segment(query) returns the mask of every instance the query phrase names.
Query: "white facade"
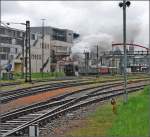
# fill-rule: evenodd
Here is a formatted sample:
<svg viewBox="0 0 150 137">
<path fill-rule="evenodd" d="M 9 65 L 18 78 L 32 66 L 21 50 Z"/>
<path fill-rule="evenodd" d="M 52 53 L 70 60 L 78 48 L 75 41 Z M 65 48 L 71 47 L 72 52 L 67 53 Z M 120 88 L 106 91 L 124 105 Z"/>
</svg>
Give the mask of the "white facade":
<svg viewBox="0 0 150 137">
<path fill-rule="evenodd" d="M 35 40 L 31 39 L 31 71 L 34 72 L 40 72 L 41 67 L 42 69 L 42 42 L 41 35 L 37 33 L 33 35 L 35 35 Z M 44 49 L 43 60 L 44 62 L 43 63 L 46 64 L 43 70 L 43 72 L 50 72 L 50 37 L 49 35 L 45 35 L 44 38 L 44 42 L 43 51 Z M 35 45 L 33 44 L 36 43 Z"/>
<path fill-rule="evenodd" d="M 16 29 L 14 29 L 7 27 L 0 26 L 0 72 L 5 72 L 5 68 L 9 63 L 12 64 L 12 70 L 10 71 L 15 71 L 16 67 L 18 67 L 18 63 L 21 64 L 21 62 L 20 58 L 22 54 L 22 47 L 24 43 L 23 34 L 24 36 L 24 31 Z"/>
<path fill-rule="evenodd" d="M 50 27 L 44 27 L 44 43 L 46 44 L 46 48 L 44 50 L 44 62 L 46 62 L 49 56 L 50 56 L 50 59 L 47 65 L 45 66 L 44 71 L 46 72 L 51 70 L 52 71 L 62 71 L 63 69 L 63 65 L 59 65 L 58 61 L 59 62 L 63 60 L 67 57 L 70 56 L 72 46 L 73 46 L 74 35 L 73 31 L 65 29 L 61 29 Z M 40 38 L 34 47 L 33 45 L 31 51 L 33 55 L 35 52 L 39 54 L 40 55 L 42 49 L 41 48 L 40 44 L 42 43 L 42 39 Z M 32 66 L 32 71 L 33 71 L 39 72 L 40 68 L 38 67 L 41 66 L 41 62 L 40 60 L 36 60 L 32 59 L 32 63 L 36 65 L 33 68 Z M 31 33 L 38 34 L 38 35 L 42 35 L 42 27 L 31 27 Z M 53 52 L 52 51 L 54 52 L 56 60 L 56 62 L 54 62 L 52 61 L 52 57 L 53 55 L 49 55 Z"/>
</svg>

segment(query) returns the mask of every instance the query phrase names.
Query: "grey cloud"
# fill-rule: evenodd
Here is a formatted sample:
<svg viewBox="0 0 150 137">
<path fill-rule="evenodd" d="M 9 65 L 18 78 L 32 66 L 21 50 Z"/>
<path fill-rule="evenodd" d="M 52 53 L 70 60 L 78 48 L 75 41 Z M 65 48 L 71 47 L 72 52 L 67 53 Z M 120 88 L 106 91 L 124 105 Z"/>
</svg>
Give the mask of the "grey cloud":
<svg viewBox="0 0 150 137">
<path fill-rule="evenodd" d="M 6 19 L 13 19 L 9 15 L 14 16 L 14 20 L 18 21 L 20 17 L 25 20 L 28 18 L 30 19 L 32 26 L 41 25 L 41 18 L 46 18 L 45 25 L 63 28 L 71 29 L 81 34 L 81 41 L 76 43 L 73 49 L 77 49 L 81 50 L 80 46 L 84 50 L 85 45 L 91 46 L 98 41 L 102 41 L 103 45 L 110 48 L 110 41 L 121 42 L 122 40 L 122 9 L 118 7 L 118 1 L 93 1 L 95 2 L 89 1 L 69 1 L 64 2 L 60 1 L 52 1 L 54 2 L 46 1 L 38 1 L 30 2 L 32 1 L 27 2 L 23 1 L 19 3 L 14 1 L 10 3 L 4 2 L 2 11 L 3 11 L 2 17 Z M 148 19 L 143 16 L 149 12 L 149 8 L 147 5 L 148 2 L 142 2 L 144 1 L 138 2 L 132 1 L 130 6 L 127 10 L 127 33 L 128 35 L 127 40 L 130 41 L 133 39 L 136 41 L 144 44 L 148 42 L 149 36 L 147 30 L 149 30 L 149 26 Z M 15 19 L 16 14 L 17 18 Z"/>
<path fill-rule="evenodd" d="M 1 14 L 2 16 L 7 15 L 12 15 L 20 13 L 21 10 L 23 10 L 20 6 L 18 2 L 19 1 L 1 1 Z"/>
</svg>

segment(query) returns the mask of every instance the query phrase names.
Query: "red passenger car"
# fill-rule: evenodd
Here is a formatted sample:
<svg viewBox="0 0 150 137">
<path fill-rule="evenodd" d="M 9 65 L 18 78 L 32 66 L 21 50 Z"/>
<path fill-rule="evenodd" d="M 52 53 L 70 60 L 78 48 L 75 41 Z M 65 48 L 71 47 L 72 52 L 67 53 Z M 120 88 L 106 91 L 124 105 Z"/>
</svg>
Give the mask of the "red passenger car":
<svg viewBox="0 0 150 137">
<path fill-rule="evenodd" d="M 100 68 L 99 66 L 99 73 L 102 74 L 109 74 L 109 67 L 105 66 L 101 66 Z"/>
</svg>

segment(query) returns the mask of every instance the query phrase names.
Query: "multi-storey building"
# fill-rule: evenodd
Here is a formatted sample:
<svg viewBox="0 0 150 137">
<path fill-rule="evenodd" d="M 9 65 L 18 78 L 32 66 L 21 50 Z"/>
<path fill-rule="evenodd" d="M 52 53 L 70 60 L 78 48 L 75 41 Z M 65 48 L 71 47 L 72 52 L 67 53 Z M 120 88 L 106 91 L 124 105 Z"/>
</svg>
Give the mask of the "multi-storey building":
<svg viewBox="0 0 150 137">
<path fill-rule="evenodd" d="M 62 63 L 60 64 L 58 63 L 62 61 L 60 60 L 64 60 L 64 58 L 69 56 L 71 52 L 71 47 L 73 46 L 73 42 L 74 38 L 78 37 L 79 35 L 70 30 L 54 28 L 50 27 L 44 27 L 44 41 L 42 38 L 42 27 L 31 27 L 30 46 L 31 44 L 31 71 L 34 72 L 39 72 L 43 70 L 45 72 L 54 71 L 63 69 Z M 21 30 L 15 29 L 8 27 L 0 26 L 0 71 L 2 72 L 8 64 L 12 64 L 12 71 L 17 72 L 23 72 L 24 70 L 24 65 L 25 63 L 23 57 L 23 53 L 25 45 L 25 32 Z M 42 61 L 43 58 L 43 63 Z"/>
<path fill-rule="evenodd" d="M 0 70 L 1 72 L 5 69 L 6 65 L 11 64 L 12 64 L 12 71 L 20 72 L 19 71 L 21 70 L 21 66 L 22 60 L 19 59 L 21 59 L 23 44 L 24 46 L 24 31 L 16 29 L 13 29 L 8 27 L 0 26 Z"/>
<path fill-rule="evenodd" d="M 75 33 L 71 30 L 55 28 L 49 26 L 45 26 L 44 29 L 44 41 L 47 46 L 46 46 L 47 48 L 49 44 L 50 45 L 50 49 L 47 49 L 50 51 L 51 55 L 51 61 L 50 59 L 51 64 L 50 69 L 51 67 L 51 71 L 55 71 L 55 70 L 59 71 L 63 70 L 63 63 L 62 63 L 65 58 L 69 56 L 71 52 L 71 47 L 72 49 L 74 39 L 78 37 L 80 35 Z M 31 32 L 34 33 L 38 34 L 37 33 L 42 35 L 42 27 L 31 27 Z M 46 62 L 47 57 L 45 57 L 44 63 L 45 62 Z M 44 56 L 47 56 L 45 55 L 44 53 Z M 36 38 L 35 41 L 37 40 Z"/>
<path fill-rule="evenodd" d="M 48 35 L 44 35 L 44 42 L 43 44 L 42 42 L 42 35 L 38 33 L 31 33 L 31 37 L 30 41 L 31 45 L 31 71 L 34 72 L 41 72 L 43 68 L 43 71 L 44 72 L 50 72 L 51 68 L 50 70 L 50 62 L 51 64 L 50 59 L 51 55 L 50 46 L 50 36 Z M 43 57 L 43 67 L 42 66 L 42 55 Z M 43 45 L 43 49 L 42 47 L 42 43 Z M 43 55 L 42 53 L 43 50 Z"/>
</svg>

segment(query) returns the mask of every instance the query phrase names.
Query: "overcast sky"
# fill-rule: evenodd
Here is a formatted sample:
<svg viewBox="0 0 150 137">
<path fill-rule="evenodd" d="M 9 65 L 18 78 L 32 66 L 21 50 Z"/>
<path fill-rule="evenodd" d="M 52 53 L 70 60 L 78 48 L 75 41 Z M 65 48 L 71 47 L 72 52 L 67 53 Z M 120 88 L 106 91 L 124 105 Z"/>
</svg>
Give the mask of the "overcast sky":
<svg viewBox="0 0 150 137">
<path fill-rule="evenodd" d="M 77 1 L 2 1 L 1 8 L 1 17 L 2 21 L 7 22 L 24 22 L 27 20 L 31 20 L 31 26 L 41 26 L 41 20 L 42 18 L 46 19 L 45 24 L 47 26 L 52 26 L 54 27 L 70 29 L 77 33 L 81 34 L 81 41 L 75 45 L 74 49 L 78 50 L 82 50 L 98 43 L 101 45 L 105 45 L 105 47 L 111 48 L 111 42 L 122 42 L 122 9 L 118 5 L 119 1 L 81 1 L 83 2 Z M 149 39 L 149 1 L 131 1 L 131 6 L 127 10 L 127 41 L 129 42 L 133 40 L 138 44 L 141 44 L 148 47 Z M 18 25 L 11 25 L 11 27 L 19 28 L 24 30 L 24 26 Z"/>
</svg>

